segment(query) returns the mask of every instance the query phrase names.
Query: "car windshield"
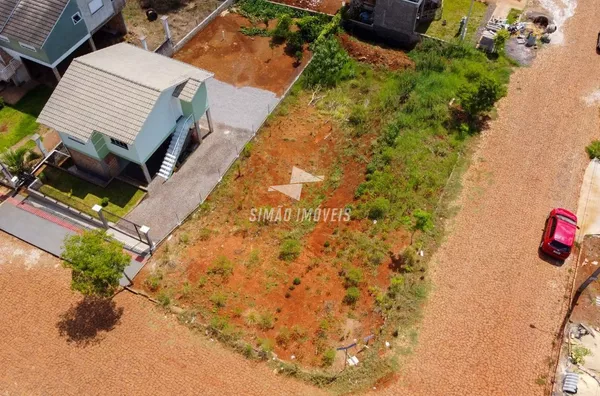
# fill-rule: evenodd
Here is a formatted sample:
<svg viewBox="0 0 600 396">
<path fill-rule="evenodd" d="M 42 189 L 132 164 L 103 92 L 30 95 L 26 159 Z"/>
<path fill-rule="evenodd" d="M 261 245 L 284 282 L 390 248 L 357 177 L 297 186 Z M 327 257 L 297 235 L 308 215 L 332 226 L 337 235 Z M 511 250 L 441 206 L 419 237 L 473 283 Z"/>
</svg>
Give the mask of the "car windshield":
<svg viewBox="0 0 600 396">
<path fill-rule="evenodd" d="M 557 215 L 557 218 L 563 221 L 567 222 L 572 225 L 575 226 L 577 225 L 576 222 L 572 219 L 568 217 L 561 215 Z"/>
<path fill-rule="evenodd" d="M 552 241 L 549 245 L 556 250 L 563 252 L 569 252 L 571 248 L 568 246 L 560 242 L 556 241 Z"/>
</svg>

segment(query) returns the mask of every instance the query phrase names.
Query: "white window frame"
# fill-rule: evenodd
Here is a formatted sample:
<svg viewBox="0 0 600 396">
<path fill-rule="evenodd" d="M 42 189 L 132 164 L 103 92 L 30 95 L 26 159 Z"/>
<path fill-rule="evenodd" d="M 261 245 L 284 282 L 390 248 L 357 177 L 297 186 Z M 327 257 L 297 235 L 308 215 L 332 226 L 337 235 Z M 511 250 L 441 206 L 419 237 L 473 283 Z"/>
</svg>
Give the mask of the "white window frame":
<svg viewBox="0 0 600 396">
<path fill-rule="evenodd" d="M 29 50 L 33 52 L 37 52 L 37 49 L 31 45 L 20 42 L 19 43 L 20 47 L 21 47 L 25 49 Z"/>
<path fill-rule="evenodd" d="M 77 13 L 73 14 L 71 18 L 74 25 L 76 25 L 82 21 L 83 19 L 80 12 L 75 12 Z M 79 18 L 79 20 L 77 21 L 75 21 L 75 17 L 78 16 Z"/>
<path fill-rule="evenodd" d="M 10 41 L 10 40 L 7 36 L 1 35 L 0 36 L 0 41 L 9 43 Z"/>
<path fill-rule="evenodd" d="M 104 5 L 102 0 L 91 0 L 90 2 L 89 0 L 88 6 L 92 15 L 102 8 Z"/>
</svg>

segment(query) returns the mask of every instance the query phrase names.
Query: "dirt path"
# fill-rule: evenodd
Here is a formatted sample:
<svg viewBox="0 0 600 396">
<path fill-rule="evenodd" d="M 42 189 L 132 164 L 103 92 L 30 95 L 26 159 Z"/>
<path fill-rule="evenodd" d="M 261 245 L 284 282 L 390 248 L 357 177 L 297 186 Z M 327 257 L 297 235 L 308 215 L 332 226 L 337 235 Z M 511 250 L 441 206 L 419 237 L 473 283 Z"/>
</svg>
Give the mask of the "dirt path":
<svg viewBox="0 0 600 396">
<path fill-rule="evenodd" d="M 460 210 L 451 228 L 448 238 L 433 260 L 433 289 L 420 332 L 419 344 L 403 379 L 386 390 L 391 394 L 434 395 L 534 395 L 543 393 L 543 387 L 535 383 L 548 372 L 548 358 L 551 354 L 553 335 L 560 321 L 567 281 L 575 261 L 569 260 L 561 267 L 554 266 L 538 257 L 537 248 L 545 218 L 552 207 L 559 206 L 575 209 L 586 160 L 584 149 L 591 139 L 599 135 L 598 106 L 587 107 L 582 99 L 600 86 L 600 59 L 594 50 L 600 4 L 593 0 L 580 0 L 574 18 L 567 23 L 565 46 L 543 50 L 531 68 L 522 68 L 513 75 L 508 95 L 499 105 L 499 116 L 484 135 L 472 166 L 466 175 Z"/>
<path fill-rule="evenodd" d="M 58 260 L 0 232 L 0 317 L 2 321 L 0 334 L 0 394 L 58 394 L 67 395 L 124 394 L 233 395 L 316 394 L 316 390 L 296 381 L 275 375 L 265 364 L 252 363 L 178 324 L 171 315 L 166 316 L 149 303 L 128 293 L 121 293 L 115 298 L 117 311 L 123 310 L 111 331 L 99 331 L 96 338 L 86 346 L 68 341 L 68 335 L 80 340 L 93 333 L 90 326 L 83 326 L 85 319 L 94 319 L 86 315 L 79 316 L 77 321 L 66 321 L 61 317 L 81 298 L 69 290 L 69 273 L 61 267 Z M 59 327 L 68 331 L 62 337 L 59 332 Z M 101 318 L 105 326 L 111 316 Z"/>
</svg>

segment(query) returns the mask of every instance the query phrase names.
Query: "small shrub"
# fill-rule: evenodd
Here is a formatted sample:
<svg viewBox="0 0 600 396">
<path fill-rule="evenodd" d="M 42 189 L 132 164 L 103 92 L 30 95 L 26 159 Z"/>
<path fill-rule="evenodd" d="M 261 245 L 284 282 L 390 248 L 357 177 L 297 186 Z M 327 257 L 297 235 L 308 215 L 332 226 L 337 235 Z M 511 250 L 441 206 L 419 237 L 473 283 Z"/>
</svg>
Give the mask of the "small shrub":
<svg viewBox="0 0 600 396">
<path fill-rule="evenodd" d="M 260 262 L 260 258 L 259 251 L 255 249 L 253 249 L 250 253 L 248 259 L 246 263 L 247 266 L 251 268 L 259 264 Z"/>
<path fill-rule="evenodd" d="M 335 359 L 336 353 L 335 349 L 330 348 L 323 353 L 322 360 L 322 366 L 325 367 L 330 367 L 333 363 Z"/>
<path fill-rule="evenodd" d="M 102 198 L 101 202 L 101 206 L 104 207 L 108 206 L 109 202 L 109 198 L 107 197 L 103 197 L 105 198 Z"/>
<path fill-rule="evenodd" d="M 212 231 L 211 230 L 206 228 L 202 228 L 199 232 L 198 239 L 201 241 L 205 241 L 209 240 L 212 235 Z"/>
<path fill-rule="evenodd" d="M 298 26 L 300 34 L 304 42 L 310 43 L 316 40 L 320 33 L 323 28 L 323 23 L 319 17 L 315 16 L 306 16 L 296 21 L 296 25 Z"/>
<path fill-rule="evenodd" d="M 284 296 L 286 297 L 284 298 L 290 298 L 291 297 L 291 293 L 290 292 L 286 292 Z"/>
<path fill-rule="evenodd" d="M 290 29 L 292 21 L 291 17 L 286 14 L 280 16 L 277 24 L 275 28 L 271 33 L 272 41 L 273 44 L 280 44 L 284 42 L 288 37 L 290 33 Z"/>
<path fill-rule="evenodd" d="M 189 242 L 189 234 L 185 232 L 184 232 L 179 235 L 179 241 L 184 244 L 188 244 Z"/>
<path fill-rule="evenodd" d="M 303 340 L 307 338 L 307 332 L 305 329 L 298 325 L 294 325 L 291 330 L 291 339 L 294 341 L 299 341 Z"/>
<path fill-rule="evenodd" d="M 240 32 L 246 36 L 255 37 L 253 36 L 268 37 L 269 33 L 267 29 L 261 28 L 255 27 L 257 26 L 245 27 L 244 26 L 240 28 Z"/>
<path fill-rule="evenodd" d="M 301 284 L 301 279 L 297 277 L 295 279 L 294 277 L 293 283 L 295 286 L 296 284 L 296 286 Z"/>
<path fill-rule="evenodd" d="M 498 31 L 495 37 L 494 38 L 494 50 L 496 53 L 503 54 L 505 50 L 505 46 L 510 37 L 510 34 L 507 30 L 503 29 L 499 31 Z"/>
<path fill-rule="evenodd" d="M 246 159 L 251 157 L 251 155 L 253 148 L 253 143 L 251 142 L 247 144 L 246 144 L 243 149 L 242 152 L 242 157 Z"/>
<path fill-rule="evenodd" d="M 354 305 L 358 300 L 360 297 L 360 290 L 356 287 L 350 287 L 349 289 L 348 287 L 346 294 L 343 301 L 350 305 Z"/>
<path fill-rule="evenodd" d="M 273 350 L 275 345 L 274 341 L 268 338 L 264 338 L 266 339 L 260 339 L 259 341 L 260 349 L 264 352 L 268 354 L 270 354 Z"/>
<path fill-rule="evenodd" d="M 585 361 L 585 357 L 591 354 L 590 350 L 584 347 L 580 346 L 574 346 L 572 350 L 571 351 L 570 357 L 573 364 L 578 365 L 583 364 Z"/>
<path fill-rule="evenodd" d="M 285 261 L 293 261 L 299 257 L 302 249 L 300 242 L 294 239 L 285 239 L 281 245 L 280 249 L 279 258 Z"/>
<path fill-rule="evenodd" d="M 208 273 L 215 275 L 220 275 L 226 278 L 232 275 L 233 271 L 234 265 L 227 257 L 223 256 L 219 256 L 214 262 L 212 266 L 208 269 Z"/>
<path fill-rule="evenodd" d="M 225 306 L 228 298 L 227 295 L 222 292 L 215 292 L 209 298 L 212 303 L 218 308 L 226 307 Z"/>
<path fill-rule="evenodd" d="M 299 32 L 293 32 L 288 34 L 286 46 L 285 50 L 287 54 L 295 57 L 297 63 L 301 63 L 303 56 L 303 41 L 301 36 Z"/>
<path fill-rule="evenodd" d="M 160 283 L 163 277 L 162 273 L 159 272 L 151 274 L 148 278 L 145 279 L 144 283 L 148 290 L 152 291 L 153 292 L 157 291 L 160 286 Z"/>
<path fill-rule="evenodd" d="M 280 345 L 284 347 L 287 347 L 291 339 L 291 334 L 290 330 L 286 327 L 282 327 L 279 331 L 276 337 L 276 341 L 278 345 Z"/>
<path fill-rule="evenodd" d="M 594 140 L 586 147 L 586 151 L 590 159 L 600 158 L 600 140 Z"/>
<path fill-rule="evenodd" d="M 198 288 L 202 288 L 206 285 L 207 281 L 207 277 L 205 276 L 201 276 L 198 280 L 196 284 Z"/>
<path fill-rule="evenodd" d="M 243 349 L 243 355 L 247 358 L 251 359 L 254 358 L 254 350 L 251 344 L 246 344 Z"/>
<path fill-rule="evenodd" d="M 271 329 L 274 327 L 274 316 L 272 313 L 268 312 L 264 312 L 258 316 L 258 320 L 257 324 L 260 329 L 264 331 Z"/>
<path fill-rule="evenodd" d="M 363 274 L 361 270 L 359 268 L 353 267 L 346 271 L 345 276 L 345 286 L 346 288 L 355 287 L 359 285 L 362 281 Z"/>
<path fill-rule="evenodd" d="M 319 85 L 327 87 L 332 87 L 344 80 L 351 78 L 355 75 L 354 64 L 346 52 L 335 38 L 319 39 L 315 42 L 313 50 L 314 55 L 311 63 L 304 74 L 303 78 L 304 85 L 309 88 Z"/>
<path fill-rule="evenodd" d="M 182 296 L 185 297 L 189 296 L 192 290 L 192 288 L 189 282 L 187 281 L 183 283 L 181 291 Z"/>
<path fill-rule="evenodd" d="M 501 84 L 487 76 L 478 80 L 476 84 L 469 84 L 464 86 L 458 91 L 457 96 L 463 109 L 471 119 L 478 117 L 483 113 L 491 110 L 497 100 L 503 96 L 505 91 Z"/>
<path fill-rule="evenodd" d="M 386 216 L 390 209 L 390 203 L 387 199 L 382 197 L 377 197 L 369 206 L 369 210 L 368 215 L 369 219 L 374 220 L 381 219 Z"/>
<path fill-rule="evenodd" d="M 157 297 L 158 303 L 163 307 L 169 307 L 171 304 L 171 299 L 169 295 L 165 292 L 162 292 L 157 295 Z"/>
<path fill-rule="evenodd" d="M 252 325 L 256 325 L 258 322 L 258 318 L 259 316 L 257 312 L 253 310 L 249 312 L 248 312 L 245 318 L 245 320 L 246 324 L 252 326 Z"/>
</svg>

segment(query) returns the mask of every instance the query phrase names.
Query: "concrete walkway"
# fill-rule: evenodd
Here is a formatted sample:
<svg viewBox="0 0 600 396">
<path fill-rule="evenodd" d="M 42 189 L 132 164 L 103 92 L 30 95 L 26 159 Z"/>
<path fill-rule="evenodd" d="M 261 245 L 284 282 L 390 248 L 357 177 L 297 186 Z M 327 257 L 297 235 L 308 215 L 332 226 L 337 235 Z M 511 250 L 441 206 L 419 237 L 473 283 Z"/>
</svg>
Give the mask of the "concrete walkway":
<svg viewBox="0 0 600 396">
<path fill-rule="evenodd" d="M 200 146 L 186 161 L 181 168 L 166 181 L 160 177 L 156 177 L 148 187 L 148 196 L 125 217 L 130 221 L 148 226 L 152 240 L 156 243 L 164 238 L 194 210 L 202 203 L 217 184 L 243 148 L 280 100 L 273 92 L 250 87 L 238 88 L 211 78 L 207 83 L 211 112 L 216 130 L 204 140 Z"/>
<path fill-rule="evenodd" d="M 577 215 L 580 229 L 577 236 L 577 241 L 581 242 L 584 236 L 590 234 L 600 234 L 600 162 L 596 159 L 591 161 L 586 169 L 579 199 Z"/>
<path fill-rule="evenodd" d="M 7 233 L 55 256 L 59 257 L 62 255 L 64 238 L 82 231 L 68 222 L 39 209 L 23 204 L 20 198 L 9 198 L 0 205 L 0 230 Z M 124 274 L 120 281 L 121 286 L 128 286 L 143 266 L 143 257 L 129 253 L 132 257 L 130 265 L 125 269 Z"/>
</svg>

